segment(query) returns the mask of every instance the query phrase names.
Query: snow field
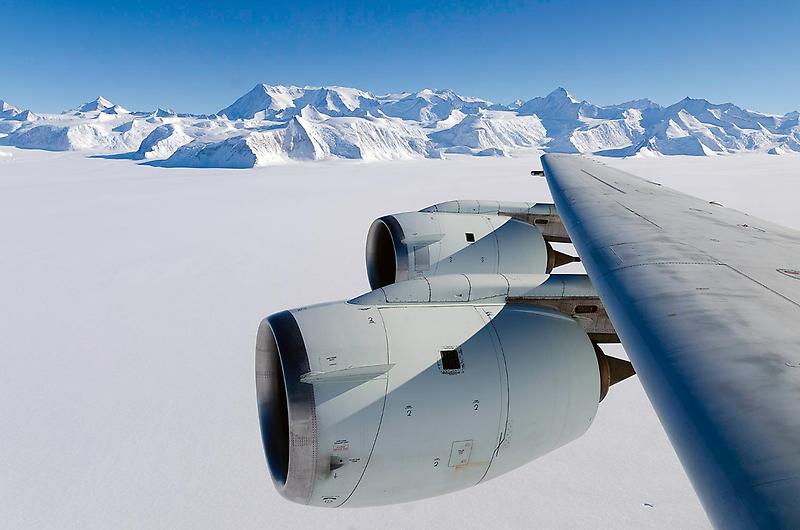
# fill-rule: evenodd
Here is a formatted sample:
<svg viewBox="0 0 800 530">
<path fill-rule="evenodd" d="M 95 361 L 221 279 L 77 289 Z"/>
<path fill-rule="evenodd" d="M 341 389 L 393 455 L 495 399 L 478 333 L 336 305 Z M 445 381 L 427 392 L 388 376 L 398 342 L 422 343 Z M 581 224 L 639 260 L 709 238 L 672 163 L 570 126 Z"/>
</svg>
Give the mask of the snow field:
<svg viewBox="0 0 800 530">
<path fill-rule="evenodd" d="M 261 447 L 255 404 L 253 349 L 258 320 L 281 309 L 354 296 L 368 290 L 363 255 L 367 227 L 374 218 L 455 198 L 548 201 L 545 180 L 528 176 L 539 164 L 537 157 L 479 157 L 451 155 L 449 160 L 407 160 L 361 164 L 334 160 L 247 170 L 163 168 L 66 152 L 38 152 L 0 146 L 0 184 L 0 313 L 0 416 L 0 459 L 5 465 L 0 487 L 0 526 L 7 528 L 310 528 L 532 528 L 707 528 L 708 522 L 637 379 L 613 387 L 589 432 L 577 441 L 510 474 L 462 492 L 412 504 L 355 510 L 309 509 L 285 501 L 273 490 Z M 800 174 L 797 157 L 754 154 L 723 157 L 668 157 L 601 160 L 658 182 L 799 229 L 795 200 Z M 620 348 L 607 347 L 609 354 L 624 355 Z"/>
</svg>

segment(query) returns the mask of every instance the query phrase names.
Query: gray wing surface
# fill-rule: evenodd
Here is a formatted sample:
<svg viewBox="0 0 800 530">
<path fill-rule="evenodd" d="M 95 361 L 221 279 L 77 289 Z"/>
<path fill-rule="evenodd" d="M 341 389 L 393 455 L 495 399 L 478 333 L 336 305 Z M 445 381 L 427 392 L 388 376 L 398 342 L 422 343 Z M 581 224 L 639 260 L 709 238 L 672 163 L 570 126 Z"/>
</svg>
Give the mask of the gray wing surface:
<svg viewBox="0 0 800 530">
<path fill-rule="evenodd" d="M 543 167 L 558 211 L 652 403 L 713 524 L 720 528 L 800 528 L 800 271 L 800 233 L 670 189 L 577 155 L 543 155 Z"/>
</svg>

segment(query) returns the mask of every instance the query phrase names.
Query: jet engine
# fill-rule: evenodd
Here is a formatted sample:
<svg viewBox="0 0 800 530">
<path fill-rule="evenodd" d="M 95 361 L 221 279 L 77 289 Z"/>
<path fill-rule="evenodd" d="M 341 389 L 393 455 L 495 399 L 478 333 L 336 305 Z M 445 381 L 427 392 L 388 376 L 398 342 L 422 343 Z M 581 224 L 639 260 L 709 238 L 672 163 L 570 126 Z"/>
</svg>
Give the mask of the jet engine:
<svg viewBox="0 0 800 530">
<path fill-rule="evenodd" d="M 381 217 L 374 221 L 369 230 L 366 247 L 367 270 L 370 286 L 374 289 L 422 275 L 430 276 L 457 273 L 514 273 L 529 274 L 550 272 L 554 263 L 548 254 L 553 254 L 553 250 L 535 226 L 506 216 L 431 212 L 408 212 Z"/>
<path fill-rule="evenodd" d="M 258 331 L 256 365 L 258 405 L 263 440 L 273 481 L 282 495 L 295 502 L 321 506 L 367 506 L 411 501 L 468 487 L 510 471 L 580 436 L 590 427 L 601 397 L 601 366 L 593 346 L 582 326 L 570 316 L 545 307 L 502 303 L 509 287 L 505 280 L 494 283 L 503 286 L 494 298 L 487 287 L 481 301 L 415 303 L 413 295 L 391 295 L 379 290 L 355 299 L 276 313 L 263 321 Z M 413 293 L 404 283 L 448 284 L 446 277 L 397 283 L 391 291 Z"/>
</svg>

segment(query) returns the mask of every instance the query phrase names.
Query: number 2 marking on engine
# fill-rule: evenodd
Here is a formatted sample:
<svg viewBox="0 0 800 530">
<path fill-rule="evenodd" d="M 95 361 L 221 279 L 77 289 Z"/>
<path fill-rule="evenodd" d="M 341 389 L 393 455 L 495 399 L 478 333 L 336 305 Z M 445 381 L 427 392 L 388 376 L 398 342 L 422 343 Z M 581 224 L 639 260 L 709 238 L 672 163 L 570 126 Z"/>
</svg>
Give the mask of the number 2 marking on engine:
<svg viewBox="0 0 800 530">
<path fill-rule="evenodd" d="M 474 400 L 473 403 L 473 408 L 476 412 L 477 411 L 479 410 L 479 406 L 480 404 L 479 400 Z"/>
<path fill-rule="evenodd" d="M 438 457 L 433 460 L 433 467 L 436 468 L 439 466 L 440 457 L 439 459 Z"/>
<path fill-rule="evenodd" d="M 368 323 L 370 324 L 374 324 L 376 323 L 373 317 L 369 316 L 371 317 L 368 317 Z"/>
<path fill-rule="evenodd" d="M 413 406 L 411 405 L 406 405 L 405 410 L 406 415 L 407 417 L 411 417 L 413 413 Z"/>
</svg>

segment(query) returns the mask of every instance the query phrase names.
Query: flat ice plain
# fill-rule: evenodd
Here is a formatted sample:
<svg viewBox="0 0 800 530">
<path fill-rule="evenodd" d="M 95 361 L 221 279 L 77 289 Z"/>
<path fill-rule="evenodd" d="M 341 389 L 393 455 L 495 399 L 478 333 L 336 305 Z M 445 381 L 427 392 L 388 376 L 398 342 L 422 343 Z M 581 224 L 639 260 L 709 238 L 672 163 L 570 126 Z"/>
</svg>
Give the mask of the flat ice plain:
<svg viewBox="0 0 800 530">
<path fill-rule="evenodd" d="M 374 217 L 456 198 L 549 201 L 545 180 L 528 176 L 540 164 L 536 157 L 478 159 L 473 157 L 381 163 L 333 162 L 301 163 L 247 170 L 169 169 L 136 165 L 133 161 L 94 159 L 72 152 L 53 153 L 0 148 L 0 457 L 0 528 L 706 528 L 710 525 L 640 385 L 635 377 L 613 388 L 588 433 L 579 440 L 516 471 L 471 489 L 421 502 L 371 509 L 313 509 L 286 502 L 272 488 L 260 441 L 254 395 L 253 351 L 256 328 L 262 317 L 285 308 L 353 296 L 368 290 L 363 257 L 367 228 Z M 708 157 L 668 157 L 601 160 L 662 184 L 799 229 L 800 156 L 743 155 Z"/>
</svg>

